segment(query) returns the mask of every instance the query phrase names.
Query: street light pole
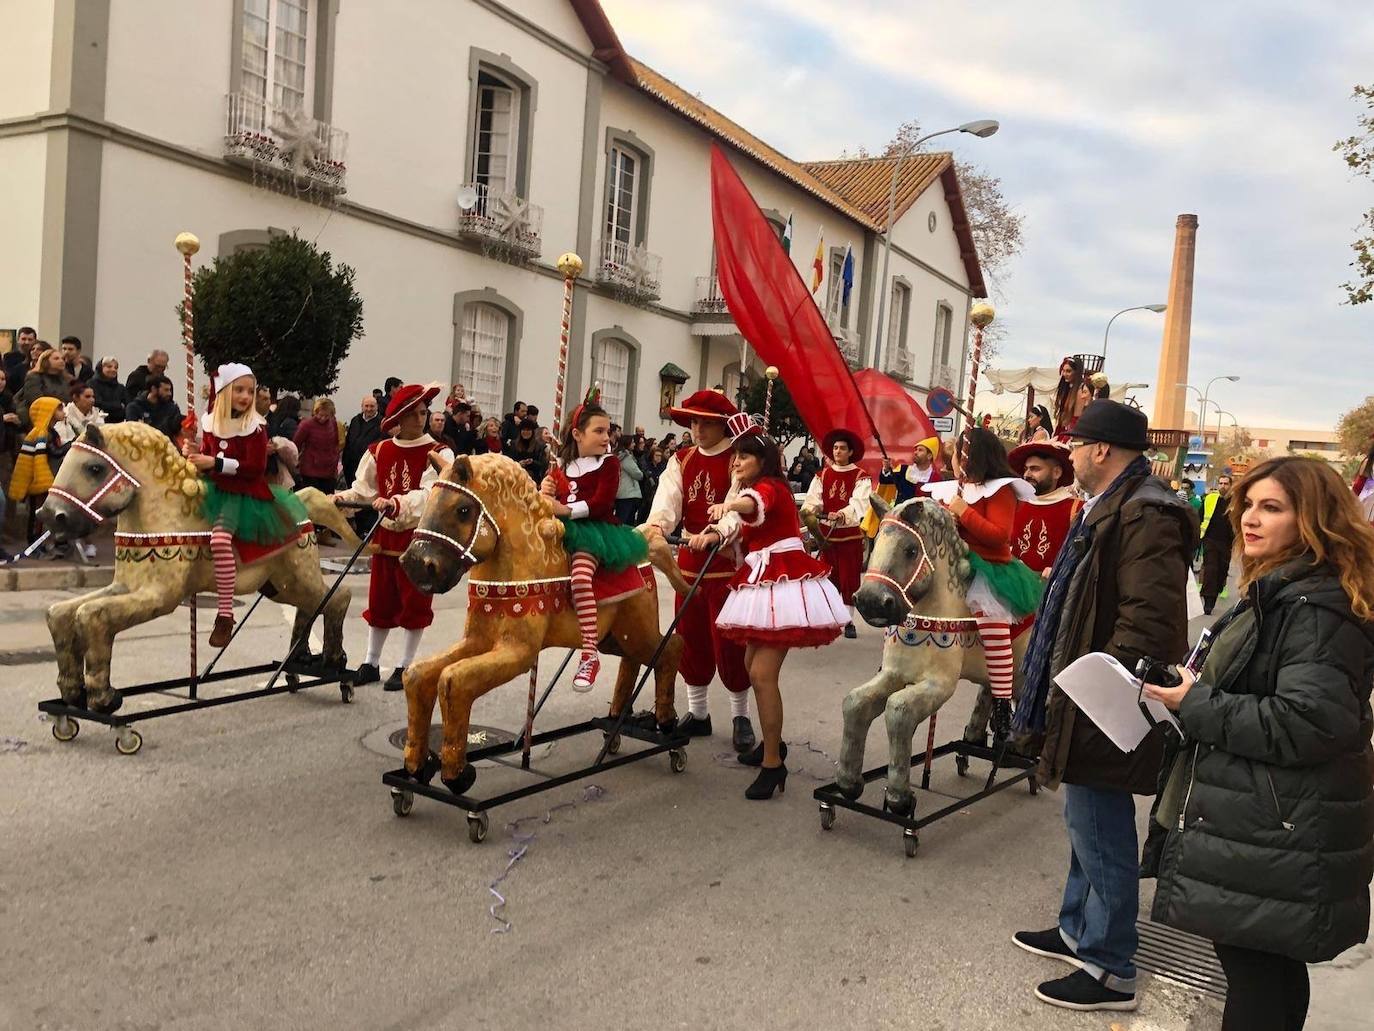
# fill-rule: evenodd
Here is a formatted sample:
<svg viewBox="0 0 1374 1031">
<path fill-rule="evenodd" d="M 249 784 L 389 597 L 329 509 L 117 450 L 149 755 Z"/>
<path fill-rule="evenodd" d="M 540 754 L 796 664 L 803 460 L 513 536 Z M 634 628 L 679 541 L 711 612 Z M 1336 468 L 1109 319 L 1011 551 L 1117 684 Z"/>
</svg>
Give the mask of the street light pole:
<svg viewBox="0 0 1374 1031">
<path fill-rule="evenodd" d="M 895 212 L 895 197 L 899 172 L 906 159 L 922 144 L 935 137 L 957 132 L 969 133 L 984 139 L 996 133 L 1000 124 L 994 120 L 978 120 L 952 128 L 928 134 L 919 138 L 907 147 L 898 157 L 891 176 L 888 205 L 883 236 L 884 246 L 884 255 L 881 275 L 878 286 L 879 292 L 879 306 L 876 323 L 873 367 L 882 371 L 881 357 L 882 337 L 887 295 L 887 279 L 889 270 L 891 246 L 890 240 Z"/>
<path fill-rule="evenodd" d="M 1139 310 L 1147 310 L 1157 313 L 1161 313 L 1167 310 L 1167 304 L 1151 304 L 1153 305 L 1136 306 L 1121 310 L 1111 317 L 1104 332 L 1104 338 L 1102 354 L 1104 369 L 1107 351 L 1110 328 L 1117 317 L 1128 312 Z"/>
<path fill-rule="evenodd" d="M 1236 375 L 1224 375 L 1213 377 L 1208 383 L 1206 389 L 1203 393 L 1203 400 L 1199 410 L 1199 417 L 1198 424 L 1199 434 L 1205 445 L 1205 414 L 1211 387 L 1215 382 L 1223 379 L 1232 382 L 1237 382 L 1240 377 Z"/>
</svg>

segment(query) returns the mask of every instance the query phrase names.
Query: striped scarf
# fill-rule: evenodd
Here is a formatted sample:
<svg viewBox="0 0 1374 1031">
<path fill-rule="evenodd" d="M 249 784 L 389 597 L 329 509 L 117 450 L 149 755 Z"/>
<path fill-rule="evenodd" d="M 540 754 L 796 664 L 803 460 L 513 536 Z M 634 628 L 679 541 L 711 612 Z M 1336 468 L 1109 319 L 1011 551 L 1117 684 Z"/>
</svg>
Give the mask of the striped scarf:
<svg viewBox="0 0 1374 1031">
<path fill-rule="evenodd" d="M 1051 665 L 1068 589 L 1074 573 L 1090 548 L 1093 532 L 1086 524 L 1086 508 L 1076 518 L 1055 560 L 1038 610 L 1023 665 L 1023 688 L 1012 721 L 1013 730 L 1018 734 L 1041 733 L 1045 729 L 1048 697 L 1051 683 Z M 1150 465 L 1142 455 L 1128 465 L 1098 498 L 1095 504 L 1099 504 L 1132 478 L 1150 474 Z"/>
</svg>

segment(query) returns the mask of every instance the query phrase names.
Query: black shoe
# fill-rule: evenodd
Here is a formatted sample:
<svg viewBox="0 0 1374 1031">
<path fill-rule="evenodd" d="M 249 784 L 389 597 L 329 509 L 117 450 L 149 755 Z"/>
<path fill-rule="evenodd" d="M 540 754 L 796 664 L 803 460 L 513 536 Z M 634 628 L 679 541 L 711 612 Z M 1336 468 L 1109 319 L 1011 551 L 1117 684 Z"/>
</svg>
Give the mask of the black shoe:
<svg viewBox="0 0 1374 1031">
<path fill-rule="evenodd" d="M 357 668 L 353 681 L 354 685 L 361 685 L 380 681 L 380 672 L 378 666 L 365 662 Z"/>
<path fill-rule="evenodd" d="M 711 736 L 713 732 L 710 714 L 703 718 L 697 717 L 690 712 L 678 722 L 677 733 L 689 737 L 704 737 Z"/>
<path fill-rule="evenodd" d="M 775 789 L 781 794 L 785 792 L 785 784 L 788 772 L 785 764 L 777 767 L 763 767 L 755 781 L 746 789 L 745 794 L 746 799 L 753 800 L 766 800 L 771 799 Z"/>
<path fill-rule="evenodd" d="M 1043 931 L 1019 931 L 1012 936 L 1013 943 L 1024 950 L 1035 955 L 1062 961 L 1078 969 L 1082 969 L 1082 963 L 1065 942 L 1057 927 Z"/>
<path fill-rule="evenodd" d="M 398 665 L 387 679 L 383 686 L 383 690 L 389 692 L 394 692 L 403 690 L 403 677 L 406 667 Z"/>
<path fill-rule="evenodd" d="M 1204 604 L 1204 615 L 1212 615 L 1215 607 L 1215 603 L 1211 604 Z"/>
<path fill-rule="evenodd" d="M 744 765 L 754 767 L 761 767 L 763 760 L 763 745 L 760 741 L 752 750 L 737 756 L 737 761 Z M 788 752 L 786 742 L 781 742 L 780 747 L 780 759 L 785 762 Z"/>
<path fill-rule="evenodd" d="M 999 743 L 1004 742 L 1011 736 L 1012 703 L 1010 699 L 999 698 L 994 700 L 991 716 L 991 723 L 994 740 Z"/>
<path fill-rule="evenodd" d="M 737 753 L 748 753 L 756 746 L 756 737 L 750 719 L 746 716 L 735 716 L 733 720 L 732 745 Z"/>
<path fill-rule="evenodd" d="M 1079 970 L 1068 976 L 1040 984 L 1035 991 L 1035 996 L 1042 1001 L 1058 1007 L 1081 1011 L 1111 1010 L 1120 1011 L 1134 1011 L 1138 1005 L 1135 993 L 1126 993 L 1107 988 L 1086 971 Z"/>
<path fill-rule="evenodd" d="M 857 633 L 855 625 L 852 621 L 846 624 L 843 635 L 846 639 L 857 639 Z"/>
</svg>

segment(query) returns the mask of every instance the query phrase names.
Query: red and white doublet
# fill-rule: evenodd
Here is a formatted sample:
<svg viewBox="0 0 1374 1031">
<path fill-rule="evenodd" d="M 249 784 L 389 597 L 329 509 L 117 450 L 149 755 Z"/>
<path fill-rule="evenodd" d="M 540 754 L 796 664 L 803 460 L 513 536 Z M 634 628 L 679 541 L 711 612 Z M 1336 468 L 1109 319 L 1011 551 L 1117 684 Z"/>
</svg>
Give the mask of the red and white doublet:
<svg viewBox="0 0 1374 1031">
<path fill-rule="evenodd" d="M 829 562 L 832 579 L 845 605 L 851 605 L 853 596 L 859 587 L 863 568 L 863 552 L 864 536 L 861 524 L 868 510 L 872 487 L 871 479 L 855 464 L 837 466 L 831 463 L 821 470 L 814 479 L 802 507 L 806 511 L 836 518 L 837 526 L 821 524 L 820 531 L 827 544 L 823 557 Z"/>
<path fill-rule="evenodd" d="M 752 516 L 741 517 L 741 539 L 745 549 L 745 562 L 730 580 L 730 594 L 715 620 L 719 633 L 740 644 L 770 647 L 816 647 L 837 639 L 850 617 L 825 564 L 807 554 L 801 540 L 799 515 L 788 483 L 778 478 L 765 478 L 738 493 L 755 501 L 756 509 Z"/>
<path fill-rule="evenodd" d="M 552 471 L 558 500 L 571 508 L 570 519 L 590 519 L 595 521 L 615 524 L 619 522 L 613 512 L 620 479 L 620 462 L 613 454 L 600 455 L 575 458 L 564 467 L 556 466 Z"/>
<path fill-rule="evenodd" d="M 367 504 L 378 498 L 394 499 L 400 507 L 394 514 L 383 517 L 373 537 L 374 556 L 372 560 L 367 607 L 362 616 L 375 629 L 424 629 L 433 621 L 432 597 L 415 588 L 400 565 L 399 557 L 410 544 L 431 485 L 439 478 L 428 456 L 435 451 L 446 461 L 453 461 L 453 453 L 426 433 L 414 439 L 404 441 L 390 436 L 373 444 L 361 457 L 354 486 L 335 495 L 338 500 Z"/>
<path fill-rule="evenodd" d="M 1044 495 L 1033 496 L 1020 501 L 1016 508 L 1012 539 L 1012 554 L 1036 573 L 1042 574 L 1052 566 L 1067 536 L 1078 502 L 1071 486 L 1062 486 Z"/>
<path fill-rule="evenodd" d="M 707 514 L 710 507 L 735 498 L 732 441 L 727 437 L 712 449 L 696 446 L 676 451 L 660 478 L 647 522 L 670 534 L 680 525 L 684 535 L 701 533 L 712 527 L 727 545 L 739 535 L 739 514 L 731 512 L 713 526 Z M 743 647 L 720 633 L 713 619 L 729 598 L 729 583 L 738 567 L 734 548 L 722 546 L 684 611 L 681 596 L 675 596 L 675 614 L 679 613 L 676 632 L 685 642 L 679 671 L 687 685 L 706 687 L 717 673 L 730 692 L 742 693 L 750 688 Z M 709 553 L 682 546 L 677 550 L 677 563 L 688 581 L 696 580 Z"/>
</svg>

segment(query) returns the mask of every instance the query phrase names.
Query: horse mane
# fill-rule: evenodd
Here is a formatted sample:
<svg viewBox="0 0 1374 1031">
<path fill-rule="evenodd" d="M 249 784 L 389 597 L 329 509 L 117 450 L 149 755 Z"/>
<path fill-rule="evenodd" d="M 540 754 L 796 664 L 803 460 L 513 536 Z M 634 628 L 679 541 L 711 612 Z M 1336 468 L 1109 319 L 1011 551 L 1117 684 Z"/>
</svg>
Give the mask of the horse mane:
<svg viewBox="0 0 1374 1031">
<path fill-rule="evenodd" d="M 496 500 L 537 509 L 539 515 L 552 515 L 547 498 L 540 493 L 537 486 L 527 472 L 512 459 L 502 454 L 490 453 L 468 457 L 468 462 L 479 485 Z"/>
<path fill-rule="evenodd" d="M 965 593 L 972 579 L 972 569 L 968 562 L 968 546 L 958 532 L 956 521 L 948 509 L 932 498 L 918 497 L 902 503 L 893 510 L 894 515 L 919 529 L 933 552 L 932 559 L 945 559 L 949 569 L 951 589 Z"/>
<path fill-rule="evenodd" d="M 203 486 L 199 472 L 191 462 L 180 453 L 171 439 L 159 429 L 143 422 L 125 422 L 98 428 L 97 433 L 107 446 L 113 445 L 119 456 L 127 456 L 129 462 L 144 465 L 159 480 L 167 495 L 179 498 L 187 515 L 199 512 Z"/>
</svg>

